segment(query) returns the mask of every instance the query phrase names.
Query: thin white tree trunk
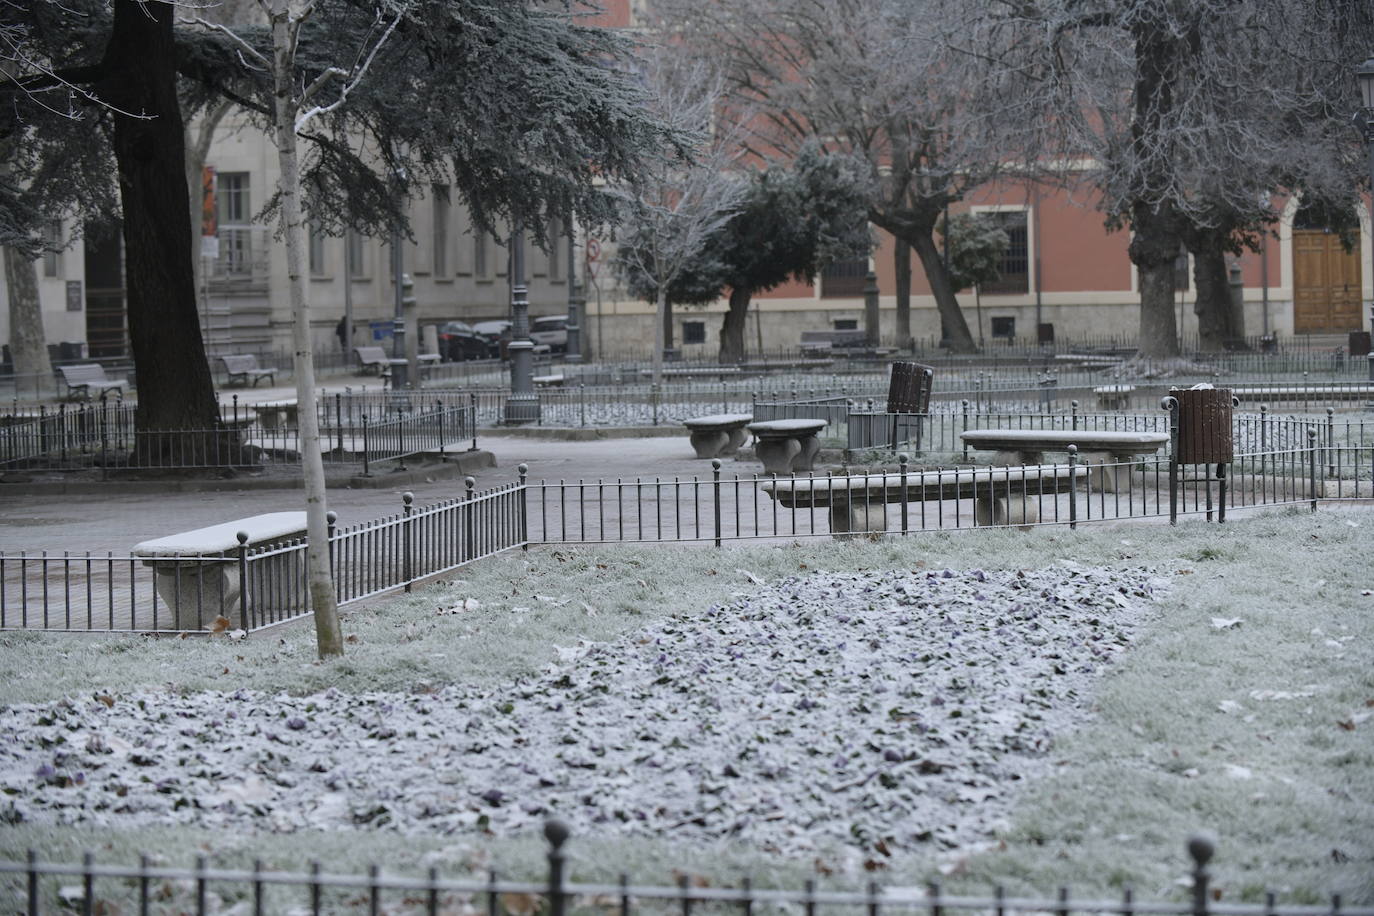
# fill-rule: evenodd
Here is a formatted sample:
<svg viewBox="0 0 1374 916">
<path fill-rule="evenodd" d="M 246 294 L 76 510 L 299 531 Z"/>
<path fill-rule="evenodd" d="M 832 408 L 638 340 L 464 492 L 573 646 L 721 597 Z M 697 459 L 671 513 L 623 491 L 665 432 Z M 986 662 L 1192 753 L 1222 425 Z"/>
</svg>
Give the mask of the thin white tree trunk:
<svg viewBox="0 0 1374 916">
<path fill-rule="evenodd" d="M 10 328 L 9 345 L 16 378 L 16 390 L 41 395 L 52 390 L 53 372 L 46 344 L 46 336 L 43 324 L 37 272 L 37 261 L 6 245 L 3 254 Z"/>
<path fill-rule="evenodd" d="M 652 357 L 652 381 L 654 385 L 661 385 L 663 372 L 665 339 L 664 324 L 667 311 L 667 282 L 660 282 L 656 293 L 655 330 L 654 346 Z"/>
<path fill-rule="evenodd" d="M 304 282 L 304 224 L 300 194 L 300 182 L 295 119 L 297 113 L 293 93 L 294 51 L 286 0 L 276 0 L 272 18 L 275 89 L 275 126 L 280 168 L 281 217 L 286 245 L 289 291 L 293 320 L 292 335 L 302 463 L 306 498 L 308 587 L 316 630 L 318 655 L 323 657 L 343 655 L 343 644 L 329 557 L 326 491 L 315 399 L 314 369 L 309 324 L 309 309 Z"/>
</svg>

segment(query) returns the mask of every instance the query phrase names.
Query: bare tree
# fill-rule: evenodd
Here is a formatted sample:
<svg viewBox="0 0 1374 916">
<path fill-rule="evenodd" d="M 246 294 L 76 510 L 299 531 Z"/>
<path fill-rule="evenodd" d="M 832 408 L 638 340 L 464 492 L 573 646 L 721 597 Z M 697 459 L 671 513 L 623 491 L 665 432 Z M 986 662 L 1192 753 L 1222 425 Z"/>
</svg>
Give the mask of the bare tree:
<svg viewBox="0 0 1374 916">
<path fill-rule="evenodd" d="M 1094 182 L 1108 227 L 1132 230 L 1129 254 L 1138 271 L 1141 300 L 1139 356 L 1151 360 L 1178 358 L 1180 347 L 1174 309 L 1174 262 L 1183 243 L 1199 257 L 1199 315 L 1207 345 L 1218 345 L 1237 329 L 1227 318 L 1224 253 L 1252 244 L 1277 216 L 1268 201 L 1274 192 L 1302 190 L 1322 198 L 1351 202 L 1360 177 L 1358 136 L 1348 125 L 1357 102 L 1350 68 L 1368 51 L 1374 14 L 1369 5 L 1288 0 L 1029 0 L 1023 4 L 996 4 L 980 22 L 985 34 L 1005 30 L 1019 38 L 1001 44 L 1001 58 L 970 40 L 966 50 L 1025 78 L 1043 104 L 1041 122 L 1056 134 L 1054 144 L 1067 155 L 1093 162 L 1096 168 L 1078 174 Z"/>
<path fill-rule="evenodd" d="M 656 385 L 662 381 L 669 289 L 689 265 L 701 273 L 725 273 L 723 264 L 715 271 L 701 260 L 714 236 L 732 219 L 748 192 L 748 177 L 730 173 L 739 155 L 737 121 L 716 119 L 723 96 L 723 81 L 704 62 L 690 60 L 676 52 L 661 48 L 646 53 L 643 68 L 644 80 L 652 95 L 651 107 L 662 120 L 696 142 L 686 158 L 663 156 L 636 180 L 612 191 L 620 201 L 623 236 L 616 263 L 621 276 L 634 275 L 636 286 L 651 293 L 656 306 L 652 377 Z"/>
<path fill-rule="evenodd" d="M 727 4 L 706 0 L 657 0 L 664 18 L 675 22 L 699 54 L 726 61 L 732 98 L 761 112 L 750 124 L 753 149 L 766 159 L 780 152 L 793 155 L 808 138 L 819 138 L 829 148 L 850 153 L 865 162 L 872 178 L 868 218 L 918 255 L 952 347 L 961 353 L 976 349 L 934 236 L 945 207 L 998 176 L 1009 162 L 1032 158 L 1025 147 L 1028 123 L 1013 110 L 1021 103 L 1016 84 L 974 56 L 953 52 L 947 35 L 966 29 L 969 5 L 947 0 L 741 0 Z M 909 308 L 897 314 L 897 335 L 904 339 L 911 337 Z"/>
</svg>

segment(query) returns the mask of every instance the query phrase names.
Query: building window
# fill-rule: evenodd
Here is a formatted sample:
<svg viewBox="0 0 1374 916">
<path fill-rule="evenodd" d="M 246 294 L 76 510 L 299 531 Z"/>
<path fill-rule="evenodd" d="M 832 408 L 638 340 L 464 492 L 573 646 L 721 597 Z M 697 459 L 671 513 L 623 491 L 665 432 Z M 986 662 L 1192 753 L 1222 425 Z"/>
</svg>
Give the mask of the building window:
<svg viewBox="0 0 1374 916">
<path fill-rule="evenodd" d="M 982 284 L 981 291 L 988 294 L 1024 294 L 1030 292 L 1030 273 L 1029 242 L 1027 210 L 986 212 L 979 214 L 991 220 L 1005 232 L 1008 238 L 1008 244 L 999 264 L 999 277 L 995 280 Z"/>
<path fill-rule="evenodd" d="M 436 278 L 445 278 L 450 276 L 449 255 L 449 227 L 451 220 L 451 202 L 449 186 L 442 184 L 434 184 L 433 189 L 433 273 Z"/>
<path fill-rule="evenodd" d="M 217 194 L 218 218 L 220 250 L 217 272 L 222 275 L 243 277 L 252 275 L 253 261 L 252 254 L 250 174 L 245 172 L 220 172 L 217 176 Z"/>
<path fill-rule="evenodd" d="M 863 296 L 865 281 L 869 268 L 867 257 L 837 261 L 834 261 L 822 270 L 821 281 L 821 294 L 822 298 L 839 297 Z"/>
<path fill-rule="evenodd" d="M 355 280 L 366 279 L 368 275 L 366 260 L 365 238 L 362 234 L 352 230 L 347 231 L 346 240 L 349 278 Z"/>
<path fill-rule="evenodd" d="M 833 319 L 833 329 L 837 331 L 854 330 L 858 330 L 858 320 L 853 318 L 848 319 Z"/>
<path fill-rule="evenodd" d="M 1014 339 L 1015 335 L 1015 317 L 1002 316 L 990 318 L 991 332 L 991 336 L 995 338 L 1004 338 L 1008 340 Z"/>
<path fill-rule="evenodd" d="M 474 233 L 473 264 L 474 275 L 478 278 L 489 278 L 488 249 L 488 239 L 486 233 L 479 230 Z"/>
<path fill-rule="evenodd" d="M 326 237 L 317 225 L 310 223 L 308 227 L 309 235 L 308 260 L 309 275 L 317 277 L 326 275 Z"/>
<path fill-rule="evenodd" d="M 684 321 L 682 325 L 682 340 L 683 344 L 703 344 L 706 340 L 705 321 Z"/>
<path fill-rule="evenodd" d="M 43 225 L 43 276 L 47 278 L 55 278 L 59 276 L 61 268 L 62 234 L 62 225 L 60 220 L 46 220 Z"/>
</svg>

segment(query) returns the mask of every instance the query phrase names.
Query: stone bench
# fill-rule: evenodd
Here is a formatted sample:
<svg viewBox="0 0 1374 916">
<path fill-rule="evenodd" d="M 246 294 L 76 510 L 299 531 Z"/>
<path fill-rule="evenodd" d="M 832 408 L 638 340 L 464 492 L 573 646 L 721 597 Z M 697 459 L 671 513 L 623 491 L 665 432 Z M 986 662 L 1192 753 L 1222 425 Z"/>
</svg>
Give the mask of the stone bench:
<svg viewBox="0 0 1374 916">
<path fill-rule="evenodd" d="M 261 426 L 266 429 L 296 428 L 298 419 L 297 401 L 294 397 L 289 399 L 272 400 L 254 403 L 248 406 L 257 413 Z"/>
<path fill-rule="evenodd" d="M 829 424 L 826 419 L 799 418 L 752 422 L 746 428 L 757 438 L 756 453 L 763 465 L 765 474 L 776 475 L 810 471 L 820 448 L 818 433 Z"/>
<path fill-rule="evenodd" d="M 563 387 L 565 383 L 565 376 L 562 374 L 550 374 L 546 375 L 533 376 L 531 380 L 534 385 L 539 388 L 558 387 Z"/>
<path fill-rule="evenodd" d="M 1113 384 L 1095 387 L 1093 391 L 1096 397 L 1098 406 L 1104 409 L 1122 409 L 1128 406 L 1130 397 L 1136 390 L 1135 386 L 1126 384 Z"/>
<path fill-rule="evenodd" d="M 1077 447 L 1084 465 L 1092 467 L 1094 472 L 1089 476 L 1089 485 L 1105 492 L 1119 492 L 1129 487 L 1129 463 L 1137 456 L 1152 455 L 1169 442 L 1169 433 L 1161 431 L 1029 430 L 974 429 L 961 432 L 961 439 L 972 449 L 998 451 L 993 461 L 999 466 L 1042 465 L 1044 452 L 1065 452 L 1071 444 Z"/>
<path fill-rule="evenodd" d="M 155 571 L 157 593 L 172 611 L 176 630 L 205 629 L 219 616 L 229 619 L 231 628 L 247 628 L 241 612 L 239 559 L 244 549 L 279 545 L 306 535 L 306 514 L 303 510 L 259 515 L 145 541 L 135 546 L 130 553 Z M 296 567 L 286 555 L 254 562 L 253 577 L 268 592 L 286 590 Z"/>
<path fill-rule="evenodd" d="M 1068 491 L 1078 480 L 1089 475 L 1089 468 L 1061 465 L 1020 467 L 972 468 L 900 473 L 889 473 L 773 480 L 760 486 L 781 505 L 795 509 L 828 508 L 832 534 L 838 536 L 862 532 L 879 532 L 887 530 L 887 505 L 966 498 L 974 499 L 974 516 L 976 525 L 1008 525 L 1029 526 L 1039 520 L 1039 498 Z"/>
<path fill-rule="evenodd" d="M 751 414 L 719 414 L 687 419 L 682 422 L 690 431 L 690 441 L 697 458 L 707 459 L 734 455 L 747 437 L 745 427 L 754 420 Z"/>
<path fill-rule="evenodd" d="M 1358 400 L 1374 397 L 1374 384 L 1353 384 L 1349 385 L 1306 386 L 1255 386 L 1233 387 L 1231 391 L 1232 395 L 1239 400 L 1292 402 L 1341 400 L 1345 399 Z"/>
</svg>

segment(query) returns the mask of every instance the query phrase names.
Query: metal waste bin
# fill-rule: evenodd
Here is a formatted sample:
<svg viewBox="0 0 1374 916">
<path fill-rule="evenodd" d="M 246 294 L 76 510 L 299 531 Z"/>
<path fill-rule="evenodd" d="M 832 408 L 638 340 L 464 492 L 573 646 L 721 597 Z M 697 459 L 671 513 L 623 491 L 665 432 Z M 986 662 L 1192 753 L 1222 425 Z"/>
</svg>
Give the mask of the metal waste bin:
<svg viewBox="0 0 1374 916">
<path fill-rule="evenodd" d="M 924 414 L 928 412 L 933 380 L 934 368 L 913 362 L 898 361 L 891 364 L 891 375 L 886 409 L 890 413 L 913 413 Z"/>
<path fill-rule="evenodd" d="M 1233 398 L 1230 388 L 1206 388 L 1171 389 L 1169 393 L 1178 402 L 1178 432 L 1174 460 L 1179 464 L 1228 464 L 1233 461 L 1234 449 L 1232 425 Z"/>
</svg>

